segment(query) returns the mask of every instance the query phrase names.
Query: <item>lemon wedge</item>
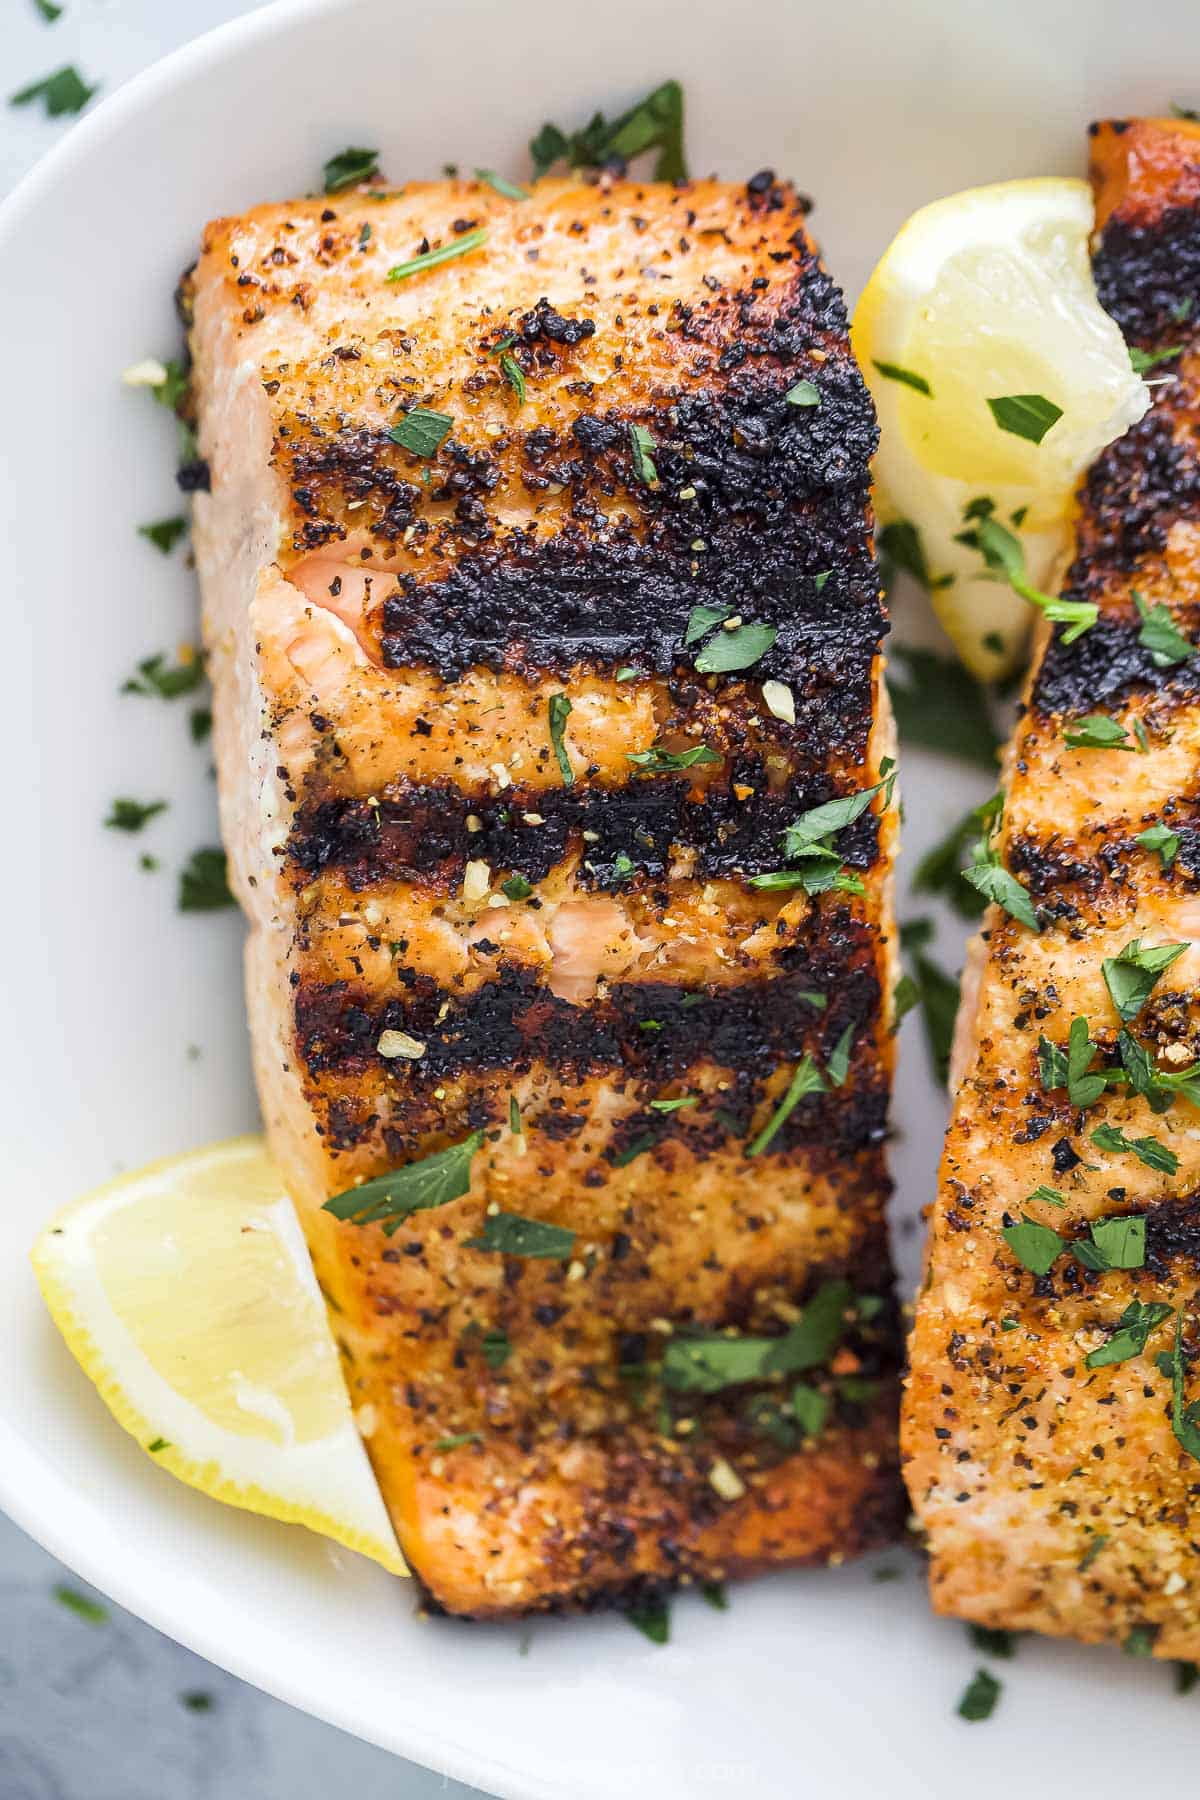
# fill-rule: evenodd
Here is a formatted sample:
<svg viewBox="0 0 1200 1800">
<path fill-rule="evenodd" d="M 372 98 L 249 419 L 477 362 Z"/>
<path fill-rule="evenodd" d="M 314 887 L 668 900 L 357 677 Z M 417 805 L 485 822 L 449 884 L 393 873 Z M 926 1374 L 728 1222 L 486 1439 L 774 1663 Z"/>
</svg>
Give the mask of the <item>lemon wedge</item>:
<svg viewBox="0 0 1200 1800">
<path fill-rule="evenodd" d="M 39 1236 L 31 1257 L 46 1303 L 68 1346 L 116 1418 L 160 1466 L 213 1498 L 321 1533 L 399 1573 L 407 1573 L 354 1421 L 335 1345 L 295 1211 L 260 1139 L 245 1137 L 151 1165 L 90 1193 L 60 1213 Z"/>
<path fill-rule="evenodd" d="M 1019 536 L 1029 586 L 1044 588 L 1066 547 L 1077 478 L 1105 446 L 1141 417 L 1150 403 L 1118 328 L 1097 301 L 1088 254 L 1094 216 L 1091 190 L 1084 181 L 1043 177 L 964 191 L 923 208 L 904 225 L 876 267 L 858 304 L 852 328 L 853 346 L 879 411 L 882 439 L 875 465 L 878 510 L 884 523 L 906 521 L 916 527 L 935 610 L 967 666 L 985 680 L 1006 673 L 1019 661 L 1032 615 L 1026 603 L 986 568 L 977 548 L 956 541 L 971 524 L 966 508 L 991 503 L 994 519 Z"/>
</svg>

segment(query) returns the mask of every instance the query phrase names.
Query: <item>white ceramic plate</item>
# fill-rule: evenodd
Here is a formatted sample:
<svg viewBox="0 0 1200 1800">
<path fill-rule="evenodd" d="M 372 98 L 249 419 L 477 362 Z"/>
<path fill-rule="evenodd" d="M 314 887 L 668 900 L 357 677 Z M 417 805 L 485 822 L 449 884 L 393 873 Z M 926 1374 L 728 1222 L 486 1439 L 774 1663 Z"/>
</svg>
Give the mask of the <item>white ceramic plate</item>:
<svg viewBox="0 0 1200 1800">
<path fill-rule="evenodd" d="M 523 172 L 527 137 L 548 117 L 574 122 L 674 74 L 686 82 L 691 165 L 737 177 L 774 164 L 817 195 L 816 225 L 834 269 L 852 291 L 910 208 L 962 185 L 1024 173 L 1081 170 L 1090 116 L 1163 110 L 1184 70 L 1200 82 L 1200 17 L 1193 1 L 963 0 L 762 0 L 733 9 L 640 0 L 438 0 L 315 0 L 269 8 L 185 49 L 97 108 L 0 211 L 0 343 L 3 353 L 0 528 L 8 572 L 3 914 L 8 1019 L 0 1048 L 8 1179 L 0 1213 L 0 1304 L 6 1359 L 0 1394 L 0 1500 L 17 1521 L 114 1598 L 217 1662 L 317 1715 L 506 1797 L 696 1799 L 711 1792 L 917 1799 L 1131 1789 L 1148 1774 L 1167 1792 L 1193 1785 L 1195 1712 L 1171 1694 L 1168 1671 L 1049 1643 L 1024 1643 L 987 1727 L 963 1725 L 953 1707 L 977 1660 L 959 1626 L 930 1618 L 917 1565 L 895 1552 L 904 1580 L 882 1586 L 869 1568 L 781 1576 L 736 1589 L 727 1615 L 681 1600 L 670 1647 L 657 1650 L 618 1618 L 536 1624 L 527 1656 L 518 1630 L 415 1622 L 409 1589 L 302 1534 L 213 1506 L 156 1471 L 99 1406 L 45 1319 L 25 1262 L 29 1242 L 48 1211 L 116 1170 L 253 1123 L 234 917 L 182 918 L 173 910 L 173 870 L 195 844 L 216 841 L 206 757 L 187 742 L 186 708 L 117 695 L 138 658 L 194 635 L 192 580 L 133 534 L 137 523 L 176 511 L 170 420 L 117 381 L 126 364 L 176 345 L 170 293 L 207 217 L 314 185 L 323 158 L 347 143 L 381 144 L 392 177 L 435 174 L 446 160 Z M 906 1025 L 897 1105 L 900 1248 L 911 1277 L 915 1213 L 930 1193 L 943 1114 L 913 1019 Z M 908 863 L 980 790 L 970 774 L 915 755 L 906 759 Z M 116 793 L 173 800 L 144 841 L 99 827 Z M 138 871 L 141 847 L 163 856 L 162 873 Z"/>
</svg>

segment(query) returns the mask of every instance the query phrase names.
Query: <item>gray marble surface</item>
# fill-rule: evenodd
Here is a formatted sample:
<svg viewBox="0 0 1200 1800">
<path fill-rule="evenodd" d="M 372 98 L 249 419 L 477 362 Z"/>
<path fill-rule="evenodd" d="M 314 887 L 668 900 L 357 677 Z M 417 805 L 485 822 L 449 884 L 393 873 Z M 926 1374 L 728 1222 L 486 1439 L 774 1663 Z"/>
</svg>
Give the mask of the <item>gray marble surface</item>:
<svg viewBox="0 0 1200 1800">
<path fill-rule="evenodd" d="M 0 1514 L 0 1800 L 326 1800 L 341 1794 L 356 1800 L 467 1800 L 473 1791 L 404 1762 L 276 1702 L 212 1666 L 94 1594 Z M 0 0 L 0 93 L 4 96 L 70 62 L 105 93 L 186 40 L 253 7 L 245 0 L 63 0 L 64 13 L 52 26 L 41 19 L 34 0 Z M 0 197 L 70 128 L 70 120 L 49 121 L 39 107 L 0 107 Z M 63 1587 L 101 1610 L 85 1617 L 57 1594 Z"/>
</svg>

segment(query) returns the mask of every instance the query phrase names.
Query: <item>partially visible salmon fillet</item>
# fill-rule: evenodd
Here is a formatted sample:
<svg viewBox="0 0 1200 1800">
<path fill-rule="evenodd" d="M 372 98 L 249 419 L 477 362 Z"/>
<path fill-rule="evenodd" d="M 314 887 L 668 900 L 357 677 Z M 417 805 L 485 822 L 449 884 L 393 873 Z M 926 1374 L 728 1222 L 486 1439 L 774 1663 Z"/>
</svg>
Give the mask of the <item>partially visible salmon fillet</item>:
<svg viewBox="0 0 1200 1800">
<path fill-rule="evenodd" d="M 777 1562 L 835 1560 L 891 1537 L 901 1515 L 894 1428 L 897 1370 L 882 1161 L 890 1069 L 892 811 L 881 791 L 836 840 L 851 877 L 817 895 L 749 883 L 786 866 L 784 828 L 811 808 L 879 785 L 890 740 L 878 699 L 882 614 L 867 495 L 875 419 L 848 349 L 843 302 L 816 259 L 797 194 L 766 176 L 748 185 L 546 181 L 518 204 L 475 182 L 450 181 L 268 206 L 210 225 L 190 287 L 195 405 L 212 487 L 196 504 L 224 826 L 234 887 L 251 923 L 247 981 L 258 1081 L 272 1147 L 300 1208 L 368 1446 L 407 1556 L 437 1604 L 475 1615 L 619 1598 Z M 338 1222 L 326 1198 L 478 1134 L 468 1193 L 389 1224 Z M 777 641 L 744 670 L 699 674 L 695 659 L 725 617 L 777 629 Z M 499 1211 L 575 1234 L 552 1256 L 501 1255 L 475 1243 Z M 666 1371 L 684 1340 L 708 1332 L 743 1371 L 690 1382 Z M 806 1054 L 827 1075 L 756 1156 L 748 1156 Z M 833 1308 L 833 1323 L 794 1403 L 796 1335 Z M 789 1379 L 770 1378 L 750 1337 L 788 1342 Z M 395 264 L 467 245 L 465 253 L 389 283 Z M 444 417 L 415 449 L 388 435 L 422 426 L 415 407 Z"/>
<path fill-rule="evenodd" d="M 1200 1395 L 1193 1365 L 1200 1346 L 1200 1105 L 1166 1084 L 1200 1060 L 1200 658 L 1191 653 L 1200 637 L 1200 128 L 1183 122 L 1133 121 L 1093 127 L 1097 292 L 1134 346 L 1166 356 L 1150 377 L 1165 378 L 1146 417 L 1100 457 L 1080 488 L 1076 555 L 1063 592 L 1099 606 L 1099 622 L 1068 646 L 1061 625 L 1043 644 L 1021 723 L 1008 753 L 1002 855 L 1039 910 L 1040 933 L 990 908 L 960 1020 L 957 1089 L 912 1340 L 903 1425 L 906 1480 L 932 1555 L 932 1596 L 938 1610 L 992 1625 L 1122 1643 L 1172 1659 L 1200 1658 L 1200 1431 L 1187 1410 Z M 1103 969 L 1136 939 L 1143 947 L 1180 946 L 1139 1007 L 1135 974 Z M 1125 726 L 1129 750 L 1067 746 L 1064 734 L 1098 712 Z M 1086 1059 L 1080 1042 L 1072 1087 L 1054 1061 L 1080 1018 L 1098 1049 Z M 1055 1230 L 1068 1246 L 1039 1274 L 1055 1245 L 1023 1225 Z M 1086 1071 L 1113 1076 L 1097 1097 Z"/>
</svg>

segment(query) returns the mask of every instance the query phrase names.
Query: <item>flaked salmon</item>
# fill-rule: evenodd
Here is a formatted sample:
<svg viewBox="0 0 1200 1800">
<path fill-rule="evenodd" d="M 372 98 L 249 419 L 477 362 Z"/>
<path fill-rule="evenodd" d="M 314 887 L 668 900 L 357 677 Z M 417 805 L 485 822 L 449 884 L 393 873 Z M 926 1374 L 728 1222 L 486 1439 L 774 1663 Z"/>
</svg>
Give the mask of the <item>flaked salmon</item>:
<svg viewBox="0 0 1200 1800">
<path fill-rule="evenodd" d="M 272 1147 L 300 1208 L 370 1453 L 407 1556 L 437 1604 L 476 1615 L 643 1596 L 669 1584 L 783 1562 L 831 1562 L 892 1536 L 900 1514 L 894 1423 L 898 1361 L 883 1215 L 892 956 L 889 875 L 895 826 L 879 680 L 883 620 L 867 497 L 874 414 L 847 344 L 844 304 L 815 254 L 796 192 L 765 174 L 744 186 L 545 179 L 522 201 L 475 181 L 444 181 L 266 206 L 210 226 L 188 290 L 199 441 L 212 481 L 195 509 L 224 824 L 233 885 L 250 921 L 248 988 L 257 1076 Z"/>
<path fill-rule="evenodd" d="M 1155 385 L 1152 410 L 1094 464 L 1080 488 L 1076 552 L 1063 592 L 1073 612 L 1042 644 L 1007 764 L 1004 819 L 993 845 L 1012 881 L 988 914 L 965 990 L 955 1059 L 958 1082 L 912 1341 L 903 1428 L 907 1483 L 931 1550 L 936 1608 L 992 1626 L 1036 1629 L 1187 1660 L 1200 1656 L 1200 1427 L 1196 1420 L 1200 1235 L 1200 799 L 1197 789 L 1200 680 L 1200 126 L 1136 120 L 1093 127 L 1096 289 Z"/>
</svg>

